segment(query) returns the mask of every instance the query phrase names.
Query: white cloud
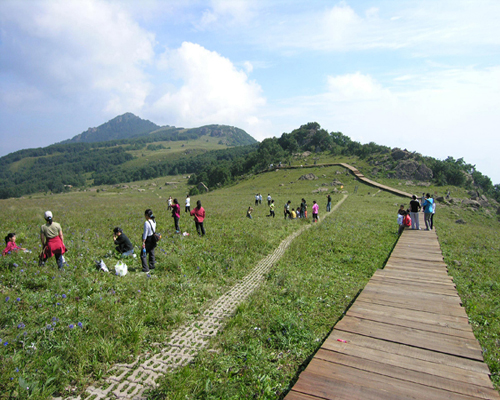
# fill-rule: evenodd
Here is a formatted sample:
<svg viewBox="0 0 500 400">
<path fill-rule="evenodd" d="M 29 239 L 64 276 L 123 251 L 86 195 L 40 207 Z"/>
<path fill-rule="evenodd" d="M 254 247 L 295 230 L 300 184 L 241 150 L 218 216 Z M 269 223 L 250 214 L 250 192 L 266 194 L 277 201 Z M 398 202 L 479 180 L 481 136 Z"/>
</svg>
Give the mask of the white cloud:
<svg viewBox="0 0 500 400">
<path fill-rule="evenodd" d="M 210 7 L 203 11 L 200 21 L 195 23 L 195 25 L 198 29 L 203 30 L 208 28 L 224 26 L 238 26 L 245 25 L 255 16 L 256 12 L 255 10 L 258 5 L 255 1 L 243 0 L 212 0 L 210 3 Z"/>
<path fill-rule="evenodd" d="M 370 76 L 368 75 L 363 75 L 359 72 L 355 72 L 357 73 L 338 76 L 330 76 L 327 78 L 330 97 L 333 101 L 352 101 L 375 100 L 380 100 L 389 96 L 389 91 L 385 89 Z"/>
<path fill-rule="evenodd" d="M 169 91 L 161 96 L 152 106 L 152 114 L 158 120 L 168 121 L 167 123 L 179 126 L 197 126 L 213 123 L 227 124 L 250 125 L 258 125 L 257 110 L 265 104 L 260 86 L 253 81 L 249 80 L 246 73 L 236 68 L 230 60 L 197 44 L 185 42 L 180 48 L 166 51 L 162 56 L 160 67 L 165 75 L 171 77 L 175 84 Z"/>
<path fill-rule="evenodd" d="M 98 0 L 78 1 L 54 1 L 43 2 L 27 2 L 5 1 L 0 3 L 0 9 L 2 29 L 0 45 L 0 53 L 9 55 L 0 62 L 3 73 L 10 73 L 12 77 L 9 82 L 16 82 L 21 87 L 27 85 L 49 97 L 62 99 L 66 102 L 99 103 L 102 108 L 112 113 L 141 109 L 150 88 L 142 68 L 153 61 L 154 35 L 142 29 L 119 5 Z"/>
</svg>

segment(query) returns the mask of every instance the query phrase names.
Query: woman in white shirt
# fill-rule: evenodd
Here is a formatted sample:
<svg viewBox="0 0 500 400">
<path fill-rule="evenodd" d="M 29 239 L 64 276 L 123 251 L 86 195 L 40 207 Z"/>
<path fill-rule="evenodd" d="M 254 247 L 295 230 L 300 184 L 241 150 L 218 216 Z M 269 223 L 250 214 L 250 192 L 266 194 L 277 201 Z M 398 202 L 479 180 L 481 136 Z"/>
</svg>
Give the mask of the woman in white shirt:
<svg viewBox="0 0 500 400">
<path fill-rule="evenodd" d="M 155 268 L 155 257 L 154 250 L 156 246 L 156 242 L 153 236 L 156 230 L 156 223 L 155 218 L 151 209 L 147 209 L 145 212 L 145 217 L 144 228 L 142 238 L 142 249 L 141 254 L 142 272 L 148 272 Z M 149 254 L 149 262 L 146 261 L 147 254 Z"/>
</svg>

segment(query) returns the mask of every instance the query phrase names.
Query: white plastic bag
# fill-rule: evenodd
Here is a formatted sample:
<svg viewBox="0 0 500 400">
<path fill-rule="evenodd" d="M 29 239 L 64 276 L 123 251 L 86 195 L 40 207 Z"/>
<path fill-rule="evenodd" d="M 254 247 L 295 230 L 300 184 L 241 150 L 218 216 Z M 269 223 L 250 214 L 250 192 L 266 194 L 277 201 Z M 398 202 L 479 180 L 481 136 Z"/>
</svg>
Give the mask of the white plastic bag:
<svg viewBox="0 0 500 400">
<path fill-rule="evenodd" d="M 127 274 L 128 270 L 128 266 L 121 261 L 118 261 L 115 267 L 116 274 L 119 276 L 124 276 Z"/>
</svg>

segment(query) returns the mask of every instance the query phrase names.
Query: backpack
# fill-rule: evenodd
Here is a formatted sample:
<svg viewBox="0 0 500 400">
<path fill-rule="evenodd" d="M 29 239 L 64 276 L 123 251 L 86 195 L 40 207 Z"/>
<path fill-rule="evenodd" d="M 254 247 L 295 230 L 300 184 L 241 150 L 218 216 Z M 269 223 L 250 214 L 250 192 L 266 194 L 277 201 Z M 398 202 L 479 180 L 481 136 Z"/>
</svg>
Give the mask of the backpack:
<svg viewBox="0 0 500 400">
<path fill-rule="evenodd" d="M 406 215 L 403 220 L 403 225 L 406 227 L 410 227 L 411 225 L 411 217 L 408 215 Z"/>
</svg>

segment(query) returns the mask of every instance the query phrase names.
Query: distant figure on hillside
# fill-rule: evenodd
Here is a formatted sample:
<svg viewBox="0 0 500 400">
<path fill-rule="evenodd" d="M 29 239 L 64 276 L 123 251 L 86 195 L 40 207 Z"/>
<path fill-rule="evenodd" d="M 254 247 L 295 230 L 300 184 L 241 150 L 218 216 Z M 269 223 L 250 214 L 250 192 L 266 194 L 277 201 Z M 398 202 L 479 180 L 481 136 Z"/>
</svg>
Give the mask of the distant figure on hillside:
<svg viewBox="0 0 500 400">
<path fill-rule="evenodd" d="M 303 216 L 303 218 L 307 218 L 307 206 L 306 201 L 303 197 L 302 199 L 301 208 L 301 213 Z"/>
<path fill-rule="evenodd" d="M 272 198 L 270 194 L 269 193 L 267 197 L 268 205 L 269 207 L 271 204 L 271 202 Z"/>
<path fill-rule="evenodd" d="M 284 209 L 284 218 L 286 219 L 288 219 L 286 218 L 290 216 L 290 207 L 291 201 L 289 200 L 286 204 L 285 202 Z"/>
<path fill-rule="evenodd" d="M 205 211 L 203 207 L 201 206 L 201 202 L 199 199 L 197 202 L 197 207 L 193 210 L 190 213 L 191 216 L 194 216 L 195 225 L 199 236 L 203 236 L 205 235 L 205 231 L 203 222 L 205 218 Z"/>
<path fill-rule="evenodd" d="M 262 204 L 262 195 L 263 194 L 259 193 L 259 205 Z"/>
<path fill-rule="evenodd" d="M 297 219 L 297 215 L 294 208 L 292 208 L 292 210 L 290 214 L 290 219 Z"/>
<path fill-rule="evenodd" d="M 415 230 L 420 230 L 419 219 L 419 213 L 421 206 L 415 195 L 413 195 L 411 200 L 410 203 L 410 215 L 412 223 L 411 225 L 411 229 Z"/>
<path fill-rule="evenodd" d="M 153 236 L 156 230 L 156 223 L 155 218 L 151 209 L 146 209 L 144 214 L 145 218 L 143 233 L 142 238 L 142 247 L 141 256 L 142 272 L 146 272 L 146 273 L 155 268 L 155 256 L 154 251 L 157 244 Z M 178 201 L 174 198 L 174 205 Z M 148 260 L 146 260 L 147 255 L 149 255 Z"/>
<path fill-rule="evenodd" d="M 129 256 L 133 255 L 134 251 L 134 247 L 129 238 L 125 235 L 120 227 L 115 227 L 113 230 L 113 239 L 116 246 L 116 250 L 120 253 L 122 257 L 125 256 Z"/>
<path fill-rule="evenodd" d="M 170 211 L 172 208 L 172 202 L 173 200 L 171 196 L 170 195 L 167 201 L 168 206 L 167 210 Z"/>
<path fill-rule="evenodd" d="M 255 196 L 255 205 L 256 207 L 259 203 L 259 196 L 258 192 Z"/>
<path fill-rule="evenodd" d="M 271 200 L 269 207 L 270 207 L 270 211 L 269 209 L 270 215 L 269 213 L 268 217 L 273 217 L 274 219 L 275 215 L 275 211 L 274 209 L 275 207 L 274 200 Z"/>
<path fill-rule="evenodd" d="M 253 210 L 253 208 L 249 206 L 247 210 L 246 217 L 250 219 L 253 219 L 251 214 Z"/>
<path fill-rule="evenodd" d="M 176 197 L 173 199 L 172 212 L 172 216 L 174 220 L 174 222 L 176 233 L 180 233 L 179 221 L 180 217 L 180 206 Z"/>
<path fill-rule="evenodd" d="M 14 233 L 9 233 L 5 238 L 6 247 L 5 248 L 2 253 L 2 257 L 13 252 L 16 252 L 20 250 L 27 252 L 26 248 L 22 248 L 16 244 L 16 234 Z"/>
<path fill-rule="evenodd" d="M 190 212 L 190 198 L 189 193 L 186 197 L 185 202 L 185 212 Z"/>
<path fill-rule="evenodd" d="M 313 219 L 313 223 L 318 221 L 319 205 L 315 202 L 317 201 L 313 201 L 312 211 Z"/>
<path fill-rule="evenodd" d="M 296 209 L 297 218 L 302 218 L 302 216 L 303 218 L 302 213 L 301 209 L 300 204 Z"/>
<path fill-rule="evenodd" d="M 48 258 L 54 256 L 59 269 L 62 269 L 65 261 L 63 255 L 66 251 L 64 243 L 63 233 L 60 224 L 53 222 L 53 216 L 51 211 L 46 211 L 44 215 L 47 224 L 41 226 L 40 237 L 43 250 L 40 259 L 40 263 L 43 265 Z"/>
<path fill-rule="evenodd" d="M 329 212 L 331 211 L 331 201 L 332 199 L 330 194 L 328 194 L 327 197 L 327 202 L 326 211 Z"/>
<path fill-rule="evenodd" d="M 427 231 L 431 229 L 432 228 L 431 221 L 433 209 L 434 200 L 431 198 L 429 193 L 427 193 L 425 197 L 427 197 L 426 198 L 422 206 L 424 209 L 424 218 L 426 229 Z"/>
</svg>

